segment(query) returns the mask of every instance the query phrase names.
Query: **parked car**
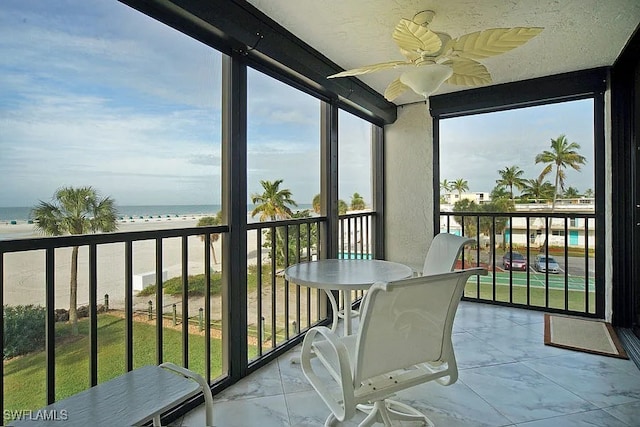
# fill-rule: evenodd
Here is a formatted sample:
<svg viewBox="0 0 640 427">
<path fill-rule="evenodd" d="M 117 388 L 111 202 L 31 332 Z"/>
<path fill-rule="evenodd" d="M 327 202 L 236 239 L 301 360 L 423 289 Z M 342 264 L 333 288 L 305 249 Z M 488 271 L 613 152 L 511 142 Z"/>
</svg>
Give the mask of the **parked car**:
<svg viewBox="0 0 640 427">
<path fill-rule="evenodd" d="M 515 252 L 506 252 L 503 256 L 502 261 L 504 269 L 509 269 L 527 271 L 527 261 L 521 253 Z"/>
<path fill-rule="evenodd" d="M 556 274 L 560 272 L 560 267 L 556 260 L 552 257 L 548 257 L 543 254 L 538 254 L 535 259 L 535 269 L 539 272 L 545 272 L 548 265 L 548 272 Z"/>
</svg>

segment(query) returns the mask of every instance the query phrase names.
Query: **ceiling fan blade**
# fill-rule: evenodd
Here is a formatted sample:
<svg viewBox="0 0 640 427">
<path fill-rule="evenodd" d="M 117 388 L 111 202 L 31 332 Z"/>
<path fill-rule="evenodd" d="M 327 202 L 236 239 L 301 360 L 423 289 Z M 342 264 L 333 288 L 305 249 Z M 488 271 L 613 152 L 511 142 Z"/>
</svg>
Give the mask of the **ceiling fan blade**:
<svg viewBox="0 0 640 427">
<path fill-rule="evenodd" d="M 400 66 L 408 65 L 412 65 L 412 62 L 402 61 L 391 61 L 389 62 L 379 63 L 348 70 L 328 76 L 327 78 L 335 78 L 351 76 L 360 75 L 374 72 L 386 69 L 393 68 Z"/>
<path fill-rule="evenodd" d="M 400 49 L 413 52 L 423 51 L 427 53 L 434 53 L 439 51 L 442 46 L 442 42 L 436 33 L 423 26 L 417 24 L 410 20 L 405 19 L 401 19 L 393 31 L 392 37 Z"/>
<path fill-rule="evenodd" d="M 392 101 L 400 95 L 409 88 L 409 87 L 400 81 L 400 78 L 397 78 L 388 85 L 384 92 L 384 96 L 388 101 Z"/>
<path fill-rule="evenodd" d="M 400 48 L 400 53 L 404 56 L 410 61 L 415 63 L 415 61 L 421 58 L 421 56 L 418 52 L 410 51 Z"/>
<path fill-rule="evenodd" d="M 481 59 L 501 54 L 520 46 L 539 34 L 544 29 L 539 27 L 517 27 L 513 28 L 497 28 L 466 34 L 452 41 L 451 45 L 454 51 L 454 55 L 471 59 Z"/>
<path fill-rule="evenodd" d="M 490 84 L 492 81 L 491 76 L 486 67 L 482 64 L 474 60 L 463 58 L 456 58 L 442 63 L 451 67 L 453 71 L 452 75 L 446 82 L 450 84 L 466 86 L 476 86 Z"/>
</svg>

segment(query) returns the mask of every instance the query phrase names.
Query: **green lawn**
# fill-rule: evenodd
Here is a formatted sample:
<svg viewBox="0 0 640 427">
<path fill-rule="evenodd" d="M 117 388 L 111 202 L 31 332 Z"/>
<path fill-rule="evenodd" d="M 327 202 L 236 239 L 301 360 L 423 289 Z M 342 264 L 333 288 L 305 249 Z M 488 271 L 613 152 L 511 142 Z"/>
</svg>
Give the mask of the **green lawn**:
<svg viewBox="0 0 640 427">
<path fill-rule="evenodd" d="M 564 290 L 554 289 L 549 289 L 548 298 L 548 306 L 546 303 L 545 288 L 531 286 L 529 289 L 529 305 L 536 307 L 545 307 L 561 309 L 565 309 L 565 294 Z M 510 300 L 509 286 L 498 283 L 496 283 L 495 292 L 495 301 L 510 302 L 522 304 L 527 304 L 527 290 L 526 286 L 513 286 Z M 466 285 L 464 296 L 472 298 L 478 298 L 482 300 L 493 300 L 493 287 L 492 283 L 480 282 L 480 294 L 478 297 L 477 286 L 475 279 L 470 279 L 470 282 Z M 581 312 L 585 312 L 585 291 L 580 291 L 570 290 L 568 293 L 568 306 L 569 310 Z M 589 291 L 589 313 L 595 313 L 595 292 Z"/>
<path fill-rule="evenodd" d="M 4 363 L 4 410 L 19 410 L 36 409 L 46 405 L 46 365 L 44 352 L 33 353 Z M 64 399 L 89 387 L 89 354 L 88 319 L 83 319 L 79 322 L 80 336 L 74 340 L 69 340 L 69 324 L 57 324 L 56 328 L 60 343 L 56 347 L 56 400 Z M 98 381 L 103 382 L 125 373 L 125 323 L 123 318 L 107 314 L 98 315 Z M 156 364 L 156 325 L 139 322 L 134 322 L 134 368 L 149 364 Z M 169 328 L 164 329 L 163 361 L 170 361 L 182 366 L 182 332 Z M 189 334 L 189 368 L 204 376 L 205 370 L 204 335 Z M 222 375 L 221 358 L 221 340 L 211 338 L 211 377 L 215 378 Z"/>
</svg>

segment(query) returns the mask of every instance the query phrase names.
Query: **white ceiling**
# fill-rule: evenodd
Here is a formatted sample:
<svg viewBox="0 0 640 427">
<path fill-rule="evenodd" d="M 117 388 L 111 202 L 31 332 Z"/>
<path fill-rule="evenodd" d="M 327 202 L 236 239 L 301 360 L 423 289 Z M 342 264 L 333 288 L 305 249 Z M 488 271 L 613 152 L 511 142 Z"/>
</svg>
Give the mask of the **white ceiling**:
<svg viewBox="0 0 640 427">
<path fill-rule="evenodd" d="M 491 73 L 493 84 L 503 83 L 591 68 L 612 65 L 640 22 L 640 0 L 319 0 L 247 0 L 252 4 L 308 44 L 345 69 L 393 60 L 404 60 L 391 36 L 393 29 L 401 18 L 411 19 L 416 12 L 432 9 L 436 14 L 429 29 L 448 33 L 454 38 L 469 33 L 495 27 L 544 27 L 543 32 L 523 46 L 501 55 L 481 60 Z M 361 80 L 381 94 L 389 83 L 398 76 L 400 71 L 392 69 L 361 76 Z M 394 101 L 398 105 L 421 100 L 418 95 L 408 91 Z M 463 90 L 467 87 L 444 84 L 436 94 Z"/>
</svg>

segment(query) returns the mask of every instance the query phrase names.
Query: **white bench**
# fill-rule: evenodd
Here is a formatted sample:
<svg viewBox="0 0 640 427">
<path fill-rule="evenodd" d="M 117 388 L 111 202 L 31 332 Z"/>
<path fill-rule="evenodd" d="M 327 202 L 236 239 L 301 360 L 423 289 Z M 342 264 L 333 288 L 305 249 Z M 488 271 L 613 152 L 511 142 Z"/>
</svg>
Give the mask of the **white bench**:
<svg viewBox="0 0 640 427">
<path fill-rule="evenodd" d="M 157 283 L 155 270 L 150 272 L 142 273 L 133 275 L 132 287 L 134 291 L 140 291 L 147 287 L 158 284 Z M 162 286 L 162 283 L 166 281 L 168 276 L 168 272 L 165 268 L 162 272 L 162 277 L 161 281 L 159 285 Z"/>
<path fill-rule="evenodd" d="M 191 371 L 171 363 L 164 363 L 158 366 L 146 366 L 136 369 L 114 379 L 97 385 L 89 389 L 30 413 L 24 413 L 23 418 L 11 422 L 10 426 L 30 426 L 57 425 L 61 427 L 82 426 L 126 426 L 141 425 L 153 419 L 153 426 L 161 426 L 161 414 L 202 391 L 205 399 L 206 419 L 207 426 L 213 426 L 213 399 L 209 386 L 203 377 Z"/>
</svg>

